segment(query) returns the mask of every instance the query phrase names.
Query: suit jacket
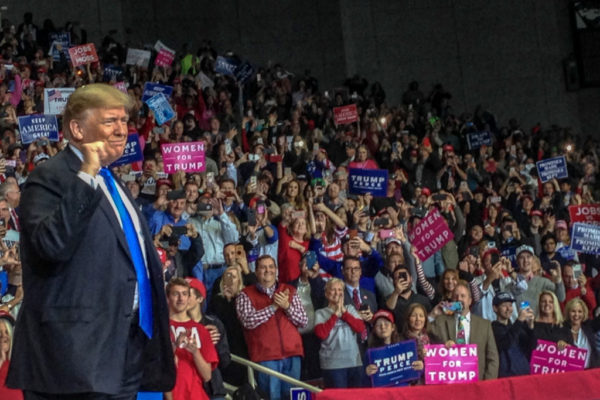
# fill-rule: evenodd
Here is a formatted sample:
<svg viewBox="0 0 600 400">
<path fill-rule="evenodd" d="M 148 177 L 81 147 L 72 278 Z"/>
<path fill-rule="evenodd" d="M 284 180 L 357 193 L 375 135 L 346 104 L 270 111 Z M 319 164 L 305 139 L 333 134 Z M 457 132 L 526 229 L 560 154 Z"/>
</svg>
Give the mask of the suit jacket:
<svg viewBox="0 0 600 400">
<path fill-rule="evenodd" d="M 479 380 L 494 379 L 498 377 L 499 359 L 498 352 L 491 324 L 491 322 L 475 315 L 471 312 L 470 333 L 469 344 L 476 344 L 478 352 Z M 429 324 L 429 332 L 431 336 L 432 342 L 444 344 L 449 340 L 456 341 L 456 320 L 454 316 L 442 315 L 436 318 L 433 322 Z"/>
<path fill-rule="evenodd" d="M 7 380 L 7 386 L 46 393 L 64 393 L 98 392 L 111 394 L 120 392 L 124 370 L 130 326 L 134 315 L 132 308 L 137 279 L 124 233 L 109 201 L 100 188 L 94 189 L 76 175 L 82 163 L 72 150 L 67 149 L 34 170 L 26 182 L 20 208 L 21 236 L 21 252 L 23 269 L 24 299 L 16 325 L 11 365 Z M 161 266 L 146 223 L 139 211 L 138 216 L 143 231 L 145 249 L 152 290 L 154 324 L 153 337 L 146 345 L 143 356 L 144 362 L 143 390 L 166 391 L 173 387 L 175 376 L 173 354 L 169 336 L 168 315 Z"/>
<path fill-rule="evenodd" d="M 372 291 L 359 287 L 359 296 L 361 300 L 361 304 L 367 304 L 370 308 L 371 312 L 374 313 L 378 310 L 378 307 L 375 294 Z M 354 306 L 354 303 L 352 297 L 349 293 L 345 285 L 344 286 L 344 305 L 350 304 Z"/>
</svg>

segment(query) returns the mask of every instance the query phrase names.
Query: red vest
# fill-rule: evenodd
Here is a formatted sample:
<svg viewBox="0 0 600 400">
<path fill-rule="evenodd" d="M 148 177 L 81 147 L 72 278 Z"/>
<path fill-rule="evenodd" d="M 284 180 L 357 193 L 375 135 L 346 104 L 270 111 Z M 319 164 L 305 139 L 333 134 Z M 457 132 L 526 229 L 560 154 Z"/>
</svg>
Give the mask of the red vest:
<svg viewBox="0 0 600 400">
<path fill-rule="evenodd" d="M 289 319 L 282 309 L 278 308 L 274 315 L 266 322 L 253 329 L 244 329 L 244 336 L 247 344 L 249 356 L 251 361 L 256 362 L 275 360 L 279 360 L 294 356 L 303 356 L 303 349 L 302 340 L 297 328 Z M 272 299 L 257 289 L 255 284 L 242 289 L 249 298 L 253 306 L 256 310 L 260 310 L 272 304 Z M 289 300 L 291 305 L 292 298 L 296 291 L 295 287 L 281 283 L 277 287 L 276 292 L 284 291 L 287 288 L 290 294 Z"/>
</svg>

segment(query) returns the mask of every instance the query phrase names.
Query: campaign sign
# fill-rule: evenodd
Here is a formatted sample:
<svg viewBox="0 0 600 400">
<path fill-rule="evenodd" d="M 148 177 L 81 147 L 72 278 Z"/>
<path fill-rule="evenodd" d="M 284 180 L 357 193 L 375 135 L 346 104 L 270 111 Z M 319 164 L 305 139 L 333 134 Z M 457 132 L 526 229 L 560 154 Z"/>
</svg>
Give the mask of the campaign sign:
<svg viewBox="0 0 600 400">
<path fill-rule="evenodd" d="M 142 101 L 145 102 L 157 94 L 161 93 L 168 98 L 170 98 L 173 91 L 173 86 L 164 85 L 156 83 L 146 82 L 144 86 L 142 97 Z"/>
<path fill-rule="evenodd" d="M 132 133 L 128 135 L 125 149 L 121 157 L 110 166 L 114 167 L 135 162 L 142 161 L 143 159 L 143 152 L 140 145 L 138 133 Z"/>
<path fill-rule="evenodd" d="M 22 143 L 27 144 L 31 143 L 41 138 L 47 138 L 52 141 L 59 141 L 59 133 L 57 120 L 55 115 L 47 115 L 33 114 L 35 115 L 19 116 L 18 121 L 19 129 Z"/>
<path fill-rule="evenodd" d="M 117 80 L 119 76 L 123 74 L 123 69 L 120 67 L 115 66 L 111 64 L 109 64 L 104 66 L 103 79 L 106 82 L 116 81 Z"/>
<path fill-rule="evenodd" d="M 350 189 L 350 193 L 355 194 L 371 193 L 374 197 L 385 197 L 387 194 L 388 172 L 387 170 L 379 169 L 361 169 L 351 168 L 349 171 L 348 181 Z"/>
<path fill-rule="evenodd" d="M 449 348 L 442 344 L 437 345 L 424 345 L 426 354 L 424 359 L 425 367 L 425 384 L 449 384 L 475 382 L 478 381 L 478 363 L 477 344 L 461 345 L 455 345 Z"/>
<path fill-rule="evenodd" d="M 142 67 L 147 68 L 151 57 L 151 52 L 147 50 L 137 49 L 133 48 L 129 48 L 127 51 L 126 61 L 126 65 L 134 65 Z"/>
<path fill-rule="evenodd" d="M 180 171 L 189 172 L 202 172 L 206 169 L 205 160 L 205 151 L 204 142 L 184 142 L 180 143 L 166 143 L 161 145 L 161 151 L 163 159 L 164 172 L 170 174 Z"/>
<path fill-rule="evenodd" d="M 128 94 L 127 88 L 125 82 L 115 82 L 112 86 L 116 88 L 122 92 L 126 94 Z"/>
<path fill-rule="evenodd" d="M 312 394 L 309 390 L 301 388 L 290 388 L 290 399 L 293 400 L 311 400 L 312 398 Z"/>
<path fill-rule="evenodd" d="M 155 59 L 155 65 L 161 67 L 168 67 L 172 64 L 175 57 L 175 52 L 172 51 L 166 48 L 162 48 L 158 53 L 158 54 Z"/>
<path fill-rule="evenodd" d="M 491 135 L 489 131 L 483 131 L 479 132 L 474 132 L 467 134 L 467 138 L 468 146 L 470 150 L 475 150 L 481 148 L 483 145 L 490 146 L 492 145 L 492 139 Z"/>
<path fill-rule="evenodd" d="M 244 63 L 237 67 L 235 71 L 235 79 L 241 84 L 243 84 L 248 81 L 253 74 L 254 73 L 254 69 L 250 63 L 246 62 L 244 62 Z"/>
<path fill-rule="evenodd" d="M 58 115 L 62 114 L 66 105 L 67 101 L 69 97 L 75 90 L 75 88 L 44 88 L 44 114 L 49 115 Z"/>
<path fill-rule="evenodd" d="M 224 56 L 218 56 L 215 62 L 215 72 L 220 74 L 227 75 L 235 76 L 236 71 L 240 63 L 236 59 L 223 57 Z"/>
<path fill-rule="evenodd" d="M 336 125 L 340 125 L 349 124 L 358 121 L 358 114 L 356 104 L 351 104 L 343 106 L 333 108 L 334 117 L 334 121 Z"/>
<path fill-rule="evenodd" d="M 571 237 L 571 244 L 570 249 L 589 254 L 600 254 L 600 226 L 596 225 L 580 223 L 575 223 L 572 228 Z"/>
<path fill-rule="evenodd" d="M 52 56 L 53 60 L 60 61 L 61 53 L 68 57 L 68 50 L 71 44 L 70 36 L 70 32 L 64 32 L 56 33 L 57 32 L 49 34 L 51 45 L 49 50 L 48 55 Z M 57 45 L 59 45 L 62 47 L 60 51 Z"/>
<path fill-rule="evenodd" d="M 536 166 L 538 171 L 538 174 L 542 183 L 546 182 L 554 178 L 560 179 L 568 177 L 567 163 L 564 155 L 552 158 L 543 160 L 536 162 Z"/>
<path fill-rule="evenodd" d="M 80 45 L 69 48 L 69 53 L 73 67 L 87 64 L 98 61 L 98 57 L 94 43 L 89 43 Z"/>
<path fill-rule="evenodd" d="M 170 120 L 174 118 L 176 115 L 167 98 L 163 93 L 159 93 L 149 99 L 145 102 L 153 113 L 157 125 L 161 125 Z"/>
<path fill-rule="evenodd" d="M 544 374 L 584 370 L 587 351 L 586 349 L 581 349 L 571 345 L 567 345 L 562 351 L 558 349 L 557 343 L 538 339 L 535 350 L 531 353 L 530 368 L 530 374 Z"/>
<path fill-rule="evenodd" d="M 418 360 L 417 355 L 417 346 L 415 340 L 408 340 L 383 347 L 370 349 L 366 352 L 370 364 L 375 364 L 379 370 L 371 377 L 372 387 L 394 386 L 401 382 L 419 379 L 420 373 L 412 368 L 412 363 Z"/>
<path fill-rule="evenodd" d="M 429 211 L 425 217 L 415 226 L 409 234 L 409 240 L 417 248 L 417 253 L 421 261 L 425 261 L 442 248 L 448 242 L 453 239 L 454 235 L 437 208 L 432 209 L 434 210 Z"/>
<path fill-rule="evenodd" d="M 518 268 L 517 262 L 516 259 L 516 251 L 517 247 L 512 246 L 512 247 L 505 248 L 500 251 L 501 255 L 502 256 L 507 258 L 511 263 L 513 267 L 514 268 Z"/>
<path fill-rule="evenodd" d="M 600 204 L 584 204 L 580 205 L 571 205 L 568 207 L 570 218 L 571 223 L 581 222 L 584 223 L 596 225 L 600 225 Z"/>
</svg>

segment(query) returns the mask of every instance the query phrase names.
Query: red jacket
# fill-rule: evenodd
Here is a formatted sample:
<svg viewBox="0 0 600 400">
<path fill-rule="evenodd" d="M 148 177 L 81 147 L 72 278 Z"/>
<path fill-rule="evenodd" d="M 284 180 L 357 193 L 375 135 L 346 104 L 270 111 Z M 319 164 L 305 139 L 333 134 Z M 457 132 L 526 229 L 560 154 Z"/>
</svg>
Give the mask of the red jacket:
<svg viewBox="0 0 600 400">
<path fill-rule="evenodd" d="M 593 318 L 593 311 L 595 310 L 597 303 L 595 298 L 594 293 L 589 282 L 587 282 L 585 286 L 586 290 L 586 295 L 584 296 L 581 295 L 581 287 L 574 289 L 566 289 L 565 300 L 561 304 L 562 311 L 564 311 L 565 306 L 571 299 L 579 297 L 584 301 L 588 308 L 589 312 L 588 318 Z M 568 319 L 568 315 L 564 315 L 565 319 Z"/>
<path fill-rule="evenodd" d="M 249 356 L 252 361 L 258 362 L 283 359 L 294 356 L 304 356 L 303 349 L 302 340 L 297 328 L 289 319 L 281 308 L 278 308 L 274 315 L 266 322 L 253 329 L 244 329 L 244 336 L 247 344 Z M 255 284 L 243 289 L 255 309 L 260 310 L 272 304 L 272 299 L 257 289 Z M 280 292 L 289 289 L 289 302 L 297 291 L 294 287 L 286 284 L 280 283 L 275 292 Z"/>
</svg>

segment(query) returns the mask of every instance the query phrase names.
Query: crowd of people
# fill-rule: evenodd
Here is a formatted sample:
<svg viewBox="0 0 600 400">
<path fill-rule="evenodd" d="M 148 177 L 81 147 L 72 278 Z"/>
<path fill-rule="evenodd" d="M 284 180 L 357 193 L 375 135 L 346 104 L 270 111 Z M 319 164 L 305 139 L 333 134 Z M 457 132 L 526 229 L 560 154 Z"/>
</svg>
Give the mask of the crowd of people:
<svg viewBox="0 0 600 400">
<path fill-rule="evenodd" d="M 129 115 L 128 132 L 139 134 L 144 160 L 113 168 L 145 217 L 162 263 L 178 374 L 172 399 L 223 398 L 225 381 L 241 387 L 247 380 L 247 369 L 231 361 L 231 353 L 295 378 L 323 382 L 325 387 L 368 387 L 377 368 L 367 360 L 366 350 L 412 339 L 418 344 L 418 359 L 411 367 L 422 372 L 425 344 L 477 344 L 480 380 L 528 374 L 531 353 L 540 339 L 587 349 L 586 368 L 599 367 L 600 335 L 597 303 L 600 290 L 600 257 L 571 250 L 569 205 L 596 204 L 600 196 L 598 140 L 557 126 L 521 127 L 516 119 L 497 121 L 492 111 L 479 106 L 472 112 L 458 112 L 451 106 L 452 94 L 438 84 L 426 95 L 417 82 L 410 82 L 399 105 L 388 104 L 383 87 L 356 75 L 325 91 L 311 73 L 293 74 L 279 64 L 258 68 L 249 82 L 240 86 L 233 76 L 213 72 L 218 52 L 206 41 L 195 54 L 184 47 L 170 67 L 124 65 L 127 48 L 108 35 L 97 47 L 100 62 L 73 69 L 63 52 L 56 61 L 49 53 L 54 33 L 69 32 L 72 45 L 87 43 L 85 32 L 69 22 L 60 30 L 47 19 L 40 30 L 28 14 L 18 28 L 4 24 L 0 40 L 0 131 L 2 148 L 0 198 L 1 269 L 4 276 L 0 306 L 0 379 L 4 376 L 11 353 L 12 324 L 17 317 L 23 293 L 18 245 L 20 189 L 34 169 L 65 149 L 69 141 L 41 139 L 27 145 L 20 142 L 17 117 L 44 112 L 43 88 L 73 87 L 102 82 L 124 82 L 134 104 Z M 428 259 L 422 259 L 408 237 L 431 210 L 439 210 L 454 237 Z M 202 142 L 205 149 L 205 172 L 164 174 L 162 143 Z M 177 117 L 159 126 L 142 98 L 145 81 L 173 86 L 170 100 Z M 350 192 L 349 170 L 388 169 L 387 196 Z M 568 178 L 540 182 L 535 162 L 559 155 L 567 157 Z M 259 388 L 272 399 L 289 397 L 289 385 L 269 375 L 257 373 Z M 336 125 L 332 108 L 356 103 L 359 118 L 355 124 Z M 468 134 L 489 131 L 493 143 L 472 150 L 467 144 Z M 103 69 L 110 64 L 122 73 L 106 75 Z M 422 376 L 409 384 L 424 384 Z"/>
</svg>

